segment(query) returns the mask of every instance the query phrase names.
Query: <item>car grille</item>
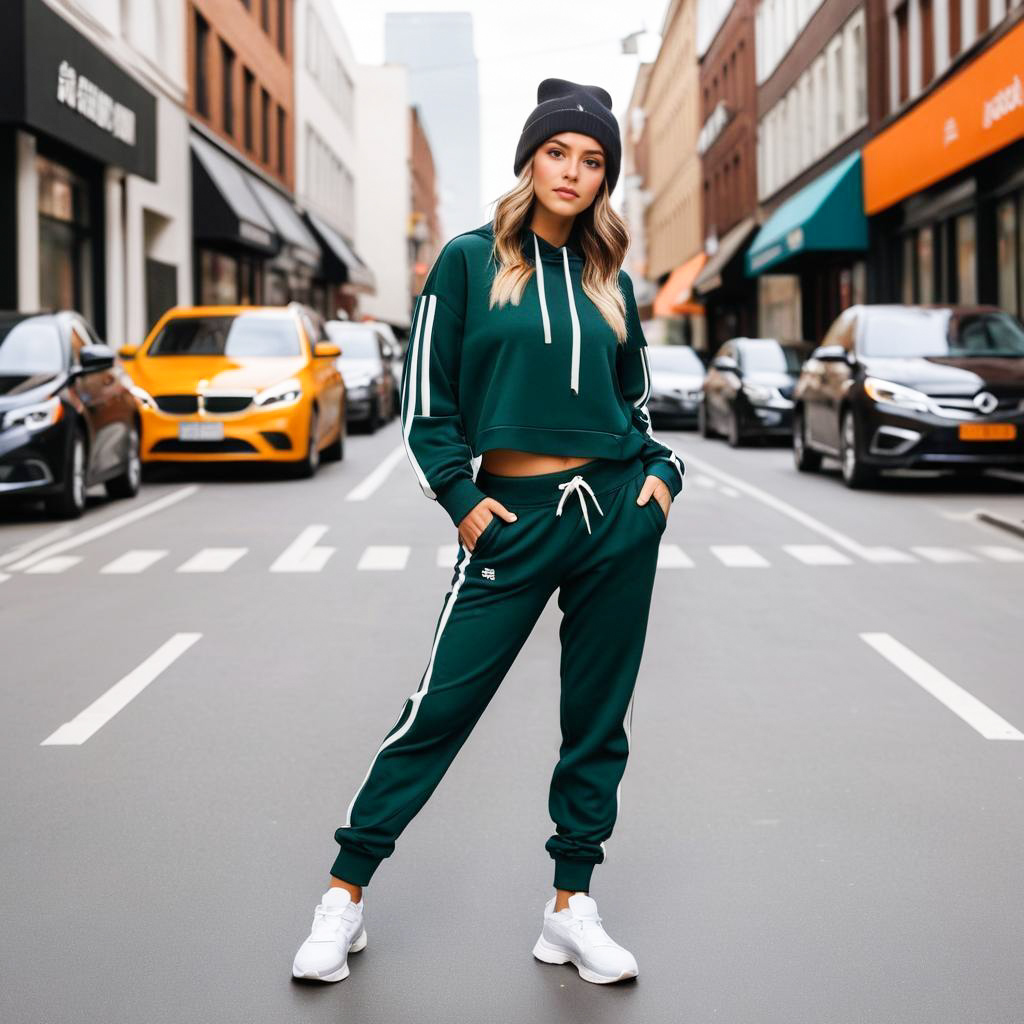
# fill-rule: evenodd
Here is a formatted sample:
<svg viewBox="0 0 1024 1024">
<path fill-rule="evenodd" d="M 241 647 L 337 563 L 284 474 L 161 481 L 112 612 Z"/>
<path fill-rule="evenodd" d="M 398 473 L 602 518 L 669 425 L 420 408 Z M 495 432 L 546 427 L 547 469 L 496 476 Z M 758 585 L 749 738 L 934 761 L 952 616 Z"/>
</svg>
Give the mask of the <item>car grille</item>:
<svg viewBox="0 0 1024 1024">
<path fill-rule="evenodd" d="M 998 401 L 998 406 L 991 412 L 983 415 L 974 404 L 973 396 L 960 396 L 930 395 L 932 402 L 941 410 L 946 411 L 959 418 L 965 413 L 975 417 L 996 416 L 1004 415 L 1024 410 L 1024 394 L 1011 392 L 1000 392 L 994 389 L 985 389 L 994 395 Z"/>
<path fill-rule="evenodd" d="M 154 400 L 161 411 L 173 414 L 189 414 L 198 412 L 198 400 L 195 394 L 172 394 L 154 396 Z"/>
<path fill-rule="evenodd" d="M 226 414 L 244 411 L 252 404 L 253 395 L 248 393 L 239 394 L 204 394 L 203 399 L 204 411 L 215 414 Z M 199 410 L 199 403 L 197 395 L 179 394 L 154 396 L 154 400 L 160 410 L 166 413 L 178 415 L 196 414 Z"/>
<path fill-rule="evenodd" d="M 203 402 L 205 411 L 212 413 L 232 413 L 239 412 L 247 408 L 252 402 L 252 395 L 245 394 L 237 395 L 215 395 L 209 394 L 204 396 Z"/>
<path fill-rule="evenodd" d="M 201 453 L 212 454 L 235 453 L 251 453 L 257 450 L 250 442 L 236 438 L 226 438 L 220 441 L 185 441 L 174 439 L 164 439 L 156 442 L 150 450 L 155 453 Z"/>
</svg>

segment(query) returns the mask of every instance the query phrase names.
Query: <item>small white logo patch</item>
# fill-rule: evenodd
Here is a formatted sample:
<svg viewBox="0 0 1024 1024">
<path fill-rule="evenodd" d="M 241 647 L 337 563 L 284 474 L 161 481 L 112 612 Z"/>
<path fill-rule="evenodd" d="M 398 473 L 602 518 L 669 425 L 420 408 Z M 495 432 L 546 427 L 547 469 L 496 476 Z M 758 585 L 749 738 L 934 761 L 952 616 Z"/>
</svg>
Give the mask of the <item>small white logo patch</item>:
<svg viewBox="0 0 1024 1024">
<path fill-rule="evenodd" d="M 495 580 L 495 570 L 489 567 L 481 569 L 481 574 L 483 578 L 490 580 Z"/>
</svg>

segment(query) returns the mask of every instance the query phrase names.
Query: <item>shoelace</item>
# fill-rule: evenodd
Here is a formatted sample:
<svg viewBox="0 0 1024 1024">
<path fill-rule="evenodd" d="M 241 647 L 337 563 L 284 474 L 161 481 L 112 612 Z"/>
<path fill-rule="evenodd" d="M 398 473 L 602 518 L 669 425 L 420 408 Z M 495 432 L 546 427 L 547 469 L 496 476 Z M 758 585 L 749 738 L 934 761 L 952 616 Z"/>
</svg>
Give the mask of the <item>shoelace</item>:
<svg viewBox="0 0 1024 1024">
<path fill-rule="evenodd" d="M 563 492 L 557 507 L 556 516 L 561 516 L 564 504 L 569 495 L 574 492 L 578 495 L 581 505 L 583 517 L 589 534 L 591 534 L 587 507 L 583 492 L 585 490 L 591 497 L 599 513 L 603 516 L 604 514 L 591 487 L 581 475 L 576 474 L 568 481 L 558 485 L 559 489 Z"/>
<path fill-rule="evenodd" d="M 314 940 L 327 940 L 334 939 L 342 922 L 350 919 L 345 917 L 344 911 L 333 907 L 328 907 L 319 903 L 314 909 L 314 918 L 310 938 Z"/>
</svg>

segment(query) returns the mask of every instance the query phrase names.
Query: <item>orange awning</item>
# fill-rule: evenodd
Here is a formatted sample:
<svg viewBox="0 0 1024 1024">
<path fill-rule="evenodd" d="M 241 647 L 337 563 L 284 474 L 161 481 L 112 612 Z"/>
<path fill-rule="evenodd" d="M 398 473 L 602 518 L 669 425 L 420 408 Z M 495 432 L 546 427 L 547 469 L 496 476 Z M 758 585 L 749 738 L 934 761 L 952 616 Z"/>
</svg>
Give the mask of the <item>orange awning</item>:
<svg viewBox="0 0 1024 1024">
<path fill-rule="evenodd" d="M 706 253 L 702 251 L 689 259 L 672 271 L 665 283 L 659 290 L 654 300 L 653 309 L 654 316 L 673 316 L 687 314 L 702 314 L 704 310 L 702 305 L 692 299 L 692 291 L 693 283 L 703 267 L 707 259 Z"/>
</svg>

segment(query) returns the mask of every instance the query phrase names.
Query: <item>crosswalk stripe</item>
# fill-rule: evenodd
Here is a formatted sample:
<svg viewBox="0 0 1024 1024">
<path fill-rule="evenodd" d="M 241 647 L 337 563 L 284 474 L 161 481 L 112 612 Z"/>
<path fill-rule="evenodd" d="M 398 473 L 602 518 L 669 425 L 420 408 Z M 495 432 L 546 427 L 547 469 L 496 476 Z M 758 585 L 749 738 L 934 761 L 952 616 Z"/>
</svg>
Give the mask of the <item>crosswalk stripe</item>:
<svg viewBox="0 0 1024 1024">
<path fill-rule="evenodd" d="M 828 545 L 783 545 L 783 549 L 800 561 L 808 565 L 847 565 L 852 564 L 852 560 L 836 549 Z"/>
<path fill-rule="evenodd" d="M 406 567 L 411 550 L 409 546 L 395 545 L 370 545 L 364 551 L 357 565 L 357 570 L 400 570 Z"/>
<path fill-rule="evenodd" d="M 82 561 L 81 556 L 63 555 L 57 555 L 36 563 L 27 568 L 25 572 L 31 574 L 55 574 L 63 572 Z"/>
<path fill-rule="evenodd" d="M 316 542 L 328 531 L 328 525 L 314 525 L 306 528 L 299 535 L 281 554 L 270 567 L 270 572 L 320 572 L 336 549 L 332 547 L 315 547 Z"/>
<path fill-rule="evenodd" d="M 679 545 L 670 543 L 662 543 L 659 547 L 657 569 L 694 568 L 694 563 L 690 557 L 683 552 Z"/>
<path fill-rule="evenodd" d="M 1015 548 L 1003 546 L 980 545 L 975 548 L 989 558 L 995 561 L 1007 563 L 1017 563 L 1024 562 L 1024 551 Z"/>
<path fill-rule="evenodd" d="M 975 555 L 957 548 L 926 546 L 912 546 L 911 550 L 922 557 L 932 562 L 943 564 L 978 561 Z"/>
<path fill-rule="evenodd" d="M 710 550 L 726 567 L 766 567 L 771 564 L 751 547 L 742 545 L 711 545 Z"/>
<path fill-rule="evenodd" d="M 0 584 L 11 578 L 10 574 L 0 573 Z"/>
<path fill-rule="evenodd" d="M 136 549 L 127 552 L 102 567 L 99 572 L 106 574 L 135 574 L 143 572 L 169 553 L 165 550 L 147 549 Z"/>
<path fill-rule="evenodd" d="M 914 563 L 918 560 L 907 552 L 895 548 L 880 546 L 882 547 L 862 547 L 857 553 L 873 564 L 905 564 Z"/>
<path fill-rule="evenodd" d="M 197 553 L 177 568 L 176 572 L 195 573 L 215 573 L 224 572 L 248 552 L 248 548 L 204 548 Z"/>
</svg>

